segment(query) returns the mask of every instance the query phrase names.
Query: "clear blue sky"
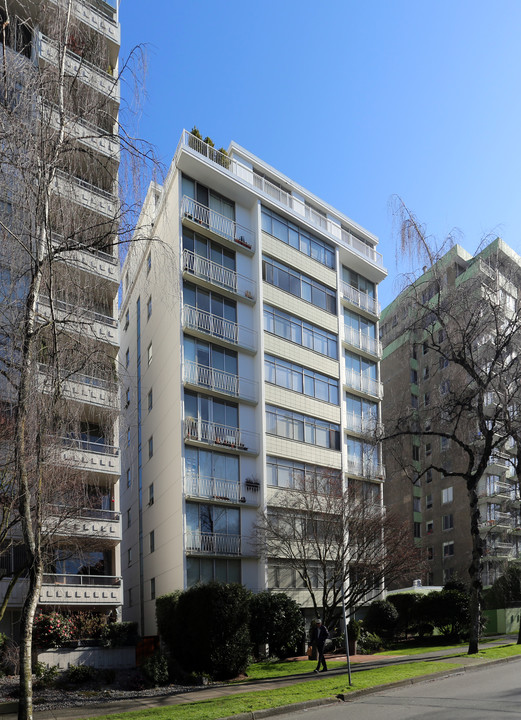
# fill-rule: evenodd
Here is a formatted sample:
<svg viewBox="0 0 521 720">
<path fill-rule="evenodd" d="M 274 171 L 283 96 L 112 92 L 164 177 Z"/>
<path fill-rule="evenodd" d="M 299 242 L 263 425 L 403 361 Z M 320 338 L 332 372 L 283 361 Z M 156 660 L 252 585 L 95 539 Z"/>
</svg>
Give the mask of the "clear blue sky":
<svg viewBox="0 0 521 720">
<path fill-rule="evenodd" d="M 288 0 L 190 0 L 121 0 L 122 57 L 137 43 L 147 45 L 148 69 L 140 135 L 154 144 L 161 159 L 169 165 L 183 128 L 190 129 L 194 124 L 219 147 L 233 139 L 377 235 L 389 275 L 379 291 L 383 306 L 388 303 L 399 288 L 397 277 L 404 268 L 396 254 L 388 203 L 398 193 L 432 233 L 441 237 L 456 227 L 461 231 L 461 244 L 472 253 L 486 234 L 499 235 L 521 254 L 521 0 Z"/>
</svg>

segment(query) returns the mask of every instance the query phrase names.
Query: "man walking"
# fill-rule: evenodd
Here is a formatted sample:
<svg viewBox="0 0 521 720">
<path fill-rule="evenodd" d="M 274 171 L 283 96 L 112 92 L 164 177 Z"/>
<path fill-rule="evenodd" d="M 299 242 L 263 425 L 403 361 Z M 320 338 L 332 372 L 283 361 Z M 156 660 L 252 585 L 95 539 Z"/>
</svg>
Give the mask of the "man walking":
<svg viewBox="0 0 521 720">
<path fill-rule="evenodd" d="M 329 638 L 329 633 L 326 627 L 322 623 L 321 619 L 318 618 L 313 629 L 311 639 L 312 645 L 316 647 L 317 651 L 318 659 L 317 667 L 314 671 L 315 673 L 328 671 L 324 655 L 324 651 L 325 641 Z M 319 669 L 322 664 L 322 670 Z"/>
</svg>

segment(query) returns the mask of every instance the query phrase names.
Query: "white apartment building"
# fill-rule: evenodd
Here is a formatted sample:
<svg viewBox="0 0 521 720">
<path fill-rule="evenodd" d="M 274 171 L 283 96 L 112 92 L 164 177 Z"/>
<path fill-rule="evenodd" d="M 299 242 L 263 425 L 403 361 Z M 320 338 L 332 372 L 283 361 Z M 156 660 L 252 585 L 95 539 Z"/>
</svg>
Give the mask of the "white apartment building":
<svg viewBox="0 0 521 720">
<path fill-rule="evenodd" d="M 310 603 L 291 569 L 275 558 L 261 558 L 255 540 L 255 522 L 281 489 L 290 488 L 298 474 L 337 471 L 366 483 L 368 492 L 380 503 L 384 475 L 379 446 L 368 448 L 363 436 L 369 424 L 379 421 L 381 400 L 378 283 L 386 276 L 376 237 L 234 142 L 224 154 L 184 130 L 164 186 L 151 184 L 133 242 L 123 268 L 123 293 L 120 311 L 122 364 L 126 369 L 123 385 L 121 510 L 123 519 L 122 564 L 125 591 L 124 619 L 138 621 L 144 635 L 155 634 L 155 597 L 211 579 L 241 583 L 252 589 L 285 590 L 305 607 Z"/>
<path fill-rule="evenodd" d="M 60 522 L 68 510 L 57 496 L 45 511 L 45 534 L 55 524 L 53 557 L 48 557 L 39 602 L 39 610 L 88 611 L 115 615 L 122 605 L 120 558 L 121 526 L 119 508 L 119 479 L 120 473 L 118 409 L 119 400 L 115 372 L 119 346 L 118 319 L 119 262 L 114 222 L 117 215 L 117 176 L 120 153 L 116 127 L 119 104 L 119 89 L 117 75 L 120 34 L 116 2 L 111 0 L 74 0 L 71 5 L 71 29 L 66 39 L 65 68 L 69 108 L 73 108 L 65 123 L 66 140 L 73 156 L 66 170 L 58 170 L 52 190 L 49 223 L 52 228 L 52 248 L 56 253 L 37 299 L 36 321 L 47 327 L 58 345 L 67 346 L 67 357 L 60 364 L 62 393 L 76 425 L 58 439 L 54 462 L 74 475 L 84 495 L 85 506 Z M 0 17 L 4 27 L 4 71 L 16 67 L 29 82 L 57 64 L 62 45 L 55 40 L 59 14 L 67 9 L 65 0 L 34 1 L 8 0 L 8 16 L 2 7 Z M 55 91 L 51 83 L 34 83 L 46 93 L 34 98 L 34 129 L 47 122 L 50 133 L 59 123 Z M 15 538 L 15 543 L 0 552 L 0 599 L 4 597 L 9 580 L 24 561 L 23 543 Z M 27 586 L 23 575 L 15 586 L 0 630 L 14 637 Z M 41 393 L 52 393 L 56 379 L 46 359 L 46 337 L 43 333 L 33 386 Z M 24 214 L 12 211 L 10 203 L 17 193 L 3 183 L 0 189 L 0 210 L 4 227 L 11 217 Z M 0 260 L 4 304 L 11 270 L 4 240 Z M 6 397 L 2 384 L 2 422 L 5 426 L 5 407 L 12 407 L 17 398 Z M 89 351 L 78 362 L 72 349 L 83 342 Z M 27 241 L 28 253 L 37 245 L 38 227 Z M 33 116 L 20 118 L 20 122 L 32 122 Z M 99 232 L 100 241 L 93 241 L 94 232 Z M 7 341 L 2 337 L 4 355 Z"/>
</svg>

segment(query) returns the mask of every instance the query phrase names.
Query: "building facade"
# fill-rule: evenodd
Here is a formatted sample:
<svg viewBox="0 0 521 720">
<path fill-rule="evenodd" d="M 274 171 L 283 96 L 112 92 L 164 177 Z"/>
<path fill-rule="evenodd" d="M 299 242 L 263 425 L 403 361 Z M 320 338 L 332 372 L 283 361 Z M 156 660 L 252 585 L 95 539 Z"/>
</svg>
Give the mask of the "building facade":
<svg viewBox="0 0 521 720">
<path fill-rule="evenodd" d="M 375 237 L 234 142 L 225 154 L 184 130 L 164 186 L 151 185 L 123 271 L 123 291 L 121 307 L 123 386 L 121 509 L 123 513 L 122 561 L 125 591 L 124 619 L 139 621 L 143 634 L 155 634 L 154 597 L 212 579 L 241 583 L 254 590 L 271 588 L 290 592 L 304 606 L 310 602 L 291 569 L 275 558 L 261 558 L 256 540 L 256 522 L 281 490 L 292 488 L 298 475 L 335 472 L 367 482 L 368 490 L 380 504 L 383 472 L 379 446 L 365 443 L 367 426 L 380 420 L 381 401 L 378 284 L 386 275 Z"/>
<path fill-rule="evenodd" d="M 409 435 L 396 452 L 391 445 L 384 452 L 387 477 L 384 492 L 384 505 L 409 519 L 416 543 L 423 548 L 425 561 L 424 584 L 440 586 L 451 580 L 467 582 L 472 553 L 471 523 L 466 482 L 456 474 L 468 466 L 467 448 L 475 447 L 478 460 L 488 431 L 494 449 L 478 486 L 479 531 L 483 549 L 483 584 L 490 585 L 501 575 L 507 563 L 521 561 L 519 502 L 519 486 L 515 468 L 516 445 L 511 437 L 495 390 L 502 382 L 500 366 L 504 354 L 500 347 L 508 338 L 510 354 L 518 341 L 517 325 L 508 323 L 509 312 L 514 319 L 518 300 L 520 257 L 498 238 L 474 257 L 456 245 L 418 279 L 414 287 L 405 291 L 382 312 L 380 329 L 383 346 L 382 377 L 386 390 L 383 416 L 388 430 L 399 416 L 415 420 L 418 433 Z M 466 353 L 485 390 L 483 403 L 472 398 L 480 396 L 476 387 L 451 359 Z M 483 311 L 479 313 L 479 302 L 484 299 Z M 456 416 L 460 427 L 453 431 Z M 493 361 L 499 370 L 490 369 Z M 485 424 L 480 428 L 480 415 Z"/>
<path fill-rule="evenodd" d="M 45 569 L 38 610 L 89 611 L 116 617 L 121 607 L 119 480 L 120 472 L 117 379 L 119 261 L 117 247 L 119 143 L 117 125 L 120 92 L 117 78 L 120 31 L 116 4 L 105 0 L 39 3 L 13 0 L 0 10 L 2 26 L 3 88 L 2 125 L 4 131 L 11 119 L 24 131 L 3 144 L 3 166 L 0 186 L 1 239 L 2 375 L 5 381 L 8 355 L 18 358 L 20 335 L 8 335 L 6 307 L 10 306 L 13 319 L 26 301 L 26 277 L 40 276 L 34 312 L 39 345 L 29 378 L 40 417 L 44 417 L 45 399 L 59 393 L 52 430 L 55 434 L 41 473 L 45 481 L 56 483 L 56 491 L 44 487 L 41 494 L 43 525 L 39 526 L 46 545 Z M 4 597 L 9 581 L 26 560 L 18 525 L 14 527 L 0 555 L 0 597 Z M 0 630 L 16 638 L 18 618 L 28 588 L 24 572 L 14 587 Z M 13 374 L 9 383 L 1 383 L 2 429 L 6 429 L 17 410 L 18 374 Z M 49 190 L 49 202 L 31 191 L 39 181 L 30 178 L 24 165 L 15 166 L 17 141 L 20 145 L 19 157 L 35 155 L 34 167 L 42 167 L 49 184 L 40 183 L 41 196 Z M 43 270 L 35 269 L 37 256 L 41 257 Z M 22 252 L 16 236 L 25 240 Z M 60 150 L 55 159 L 50 156 L 53 149 Z M 1 483 L 6 482 L 5 465 Z"/>
</svg>

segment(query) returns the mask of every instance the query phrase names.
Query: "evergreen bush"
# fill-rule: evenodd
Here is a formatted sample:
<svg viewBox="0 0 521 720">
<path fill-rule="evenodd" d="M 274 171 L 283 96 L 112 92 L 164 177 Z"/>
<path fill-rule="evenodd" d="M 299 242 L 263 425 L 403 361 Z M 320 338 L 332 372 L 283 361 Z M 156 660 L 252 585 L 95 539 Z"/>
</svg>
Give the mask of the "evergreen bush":
<svg viewBox="0 0 521 720">
<path fill-rule="evenodd" d="M 259 646 L 269 644 L 269 655 L 283 658 L 298 654 L 305 635 L 303 616 L 297 603 L 285 593 L 272 594 L 268 592 L 262 592 L 251 596 L 250 603 L 250 633 L 254 655 L 259 656 Z"/>
</svg>

